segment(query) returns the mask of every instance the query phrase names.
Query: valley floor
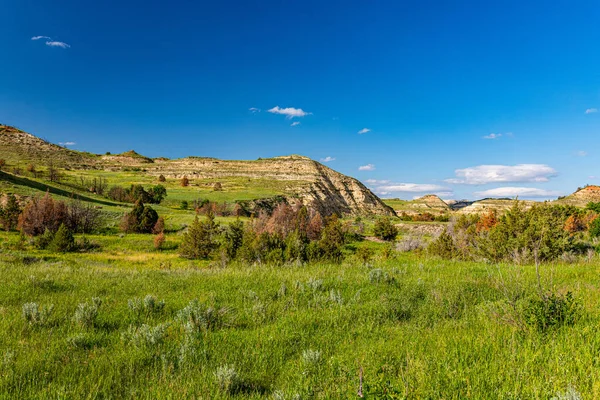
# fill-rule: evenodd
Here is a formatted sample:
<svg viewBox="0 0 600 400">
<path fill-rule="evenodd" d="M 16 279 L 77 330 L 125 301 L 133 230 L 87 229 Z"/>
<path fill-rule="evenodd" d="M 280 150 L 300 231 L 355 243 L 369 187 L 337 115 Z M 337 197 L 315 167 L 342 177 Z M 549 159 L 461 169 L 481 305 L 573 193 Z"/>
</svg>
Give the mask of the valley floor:
<svg viewBox="0 0 600 400">
<path fill-rule="evenodd" d="M 582 398 L 600 398 L 600 295 L 600 264 L 597 259 L 581 264 L 551 264 L 542 266 L 542 285 L 561 293 L 572 291 L 584 309 L 575 324 L 541 331 L 519 323 L 519 313 L 528 298 L 538 293 L 534 267 L 445 261 L 401 253 L 389 259 L 377 256 L 367 264 L 351 257 L 339 265 L 252 266 L 194 262 L 180 259 L 174 251 L 154 251 L 151 237 L 98 238 L 104 249 L 98 253 L 58 255 L 42 251 L 6 250 L 18 237 L 0 233 L 0 364 L 0 398 L 276 398 L 358 398 L 362 373 L 362 392 L 365 398 L 545 399 L 568 391 L 581 393 Z M 164 308 L 145 298 L 148 294 L 165 303 Z M 95 315 L 93 297 L 102 300 Z M 52 304 L 52 313 L 43 311 Z"/>
</svg>

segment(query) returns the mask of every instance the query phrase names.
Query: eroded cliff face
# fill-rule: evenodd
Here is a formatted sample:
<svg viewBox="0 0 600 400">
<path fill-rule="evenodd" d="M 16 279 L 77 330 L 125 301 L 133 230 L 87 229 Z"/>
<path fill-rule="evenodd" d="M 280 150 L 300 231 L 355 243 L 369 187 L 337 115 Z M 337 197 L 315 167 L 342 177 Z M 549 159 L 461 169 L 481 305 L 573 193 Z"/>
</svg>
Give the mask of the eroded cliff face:
<svg viewBox="0 0 600 400">
<path fill-rule="evenodd" d="M 169 178 L 180 178 L 184 176 L 196 179 L 206 179 L 238 177 L 253 179 L 269 179 L 290 182 L 285 191 L 291 203 L 300 200 L 302 204 L 315 209 L 324 215 L 328 215 L 333 213 L 345 215 L 362 215 L 369 214 L 395 216 L 393 209 L 386 205 L 365 186 L 357 180 L 337 172 L 309 158 L 301 156 L 288 156 L 252 161 L 233 161 L 202 158 L 190 158 L 168 161 L 157 161 L 151 166 L 146 166 L 147 172 L 157 176 L 161 174 Z"/>
</svg>

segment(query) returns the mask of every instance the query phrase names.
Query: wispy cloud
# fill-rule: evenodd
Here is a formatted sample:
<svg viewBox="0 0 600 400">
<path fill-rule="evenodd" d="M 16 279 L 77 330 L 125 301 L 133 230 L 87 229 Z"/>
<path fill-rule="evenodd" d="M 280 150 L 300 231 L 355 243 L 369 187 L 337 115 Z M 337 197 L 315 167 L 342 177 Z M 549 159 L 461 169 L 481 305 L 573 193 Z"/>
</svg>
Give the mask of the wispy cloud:
<svg viewBox="0 0 600 400">
<path fill-rule="evenodd" d="M 375 165 L 373 164 L 366 164 L 368 165 L 359 166 L 358 170 L 361 171 L 372 171 L 376 169 Z"/>
<path fill-rule="evenodd" d="M 250 109 L 249 107 L 249 111 L 254 114 L 261 112 L 261 110 L 260 109 L 255 107 L 251 107 Z"/>
<path fill-rule="evenodd" d="M 365 134 L 372 131 L 370 130 L 372 129 L 366 128 L 361 129 L 359 132 L 358 130 L 358 134 Z"/>
<path fill-rule="evenodd" d="M 588 152 L 581 150 L 583 151 L 578 151 L 574 154 L 578 157 L 584 157 L 588 156 Z"/>
<path fill-rule="evenodd" d="M 485 139 L 489 139 L 491 140 L 498 139 L 503 136 L 500 132 L 499 134 L 494 133 L 490 133 L 490 134 L 482 137 Z"/>
<path fill-rule="evenodd" d="M 597 113 L 598 111 L 598 109 L 596 108 L 588 108 L 587 110 L 586 108 L 585 114 L 590 114 Z"/>
<path fill-rule="evenodd" d="M 405 183 L 404 183 L 394 183 L 396 184 L 383 185 L 375 187 L 377 191 L 392 192 L 424 193 L 445 192 L 447 193 L 451 191 L 446 187 L 440 185 L 432 184 Z"/>
<path fill-rule="evenodd" d="M 403 193 L 415 194 L 415 198 L 421 197 L 426 194 L 434 194 L 448 199 L 454 195 L 453 191 L 449 188 L 441 185 L 435 184 L 407 183 L 394 183 L 388 180 L 382 180 L 370 179 L 365 181 L 373 191 L 375 193 L 382 196 Z"/>
<path fill-rule="evenodd" d="M 281 108 L 278 106 L 276 106 L 272 108 L 267 111 L 274 114 L 284 115 L 289 119 L 296 117 L 304 117 L 308 115 L 310 115 L 313 113 L 307 112 L 299 108 L 287 107 L 289 108 Z"/>
<path fill-rule="evenodd" d="M 295 127 L 293 126 L 297 126 L 301 124 L 301 122 L 297 121 L 293 122 L 292 122 L 290 126 Z"/>
<path fill-rule="evenodd" d="M 60 142 L 58 143 L 62 146 L 71 146 L 76 145 L 76 142 L 70 141 L 66 142 Z"/>
<path fill-rule="evenodd" d="M 57 47 L 65 49 L 72 47 L 70 45 L 64 42 L 58 41 L 53 40 L 51 37 L 45 36 L 35 36 L 30 39 L 36 41 L 39 40 L 46 40 L 45 44 L 50 47 Z"/>
<path fill-rule="evenodd" d="M 490 197 L 494 198 L 503 197 L 508 197 L 512 198 L 514 197 L 547 198 L 557 197 L 561 195 L 561 193 L 556 191 L 541 189 L 537 188 L 517 187 L 501 187 L 497 188 L 487 190 L 475 192 L 474 195 L 478 197 Z"/>
<path fill-rule="evenodd" d="M 328 157 L 322 158 L 321 157 L 320 161 L 325 163 L 334 161 L 337 159 L 335 158 L 330 156 L 326 156 Z"/>
<path fill-rule="evenodd" d="M 515 166 L 499 165 L 483 165 L 462 169 L 455 170 L 456 178 L 446 179 L 445 182 L 453 184 L 458 184 L 479 185 L 500 182 L 546 182 L 552 177 L 557 176 L 557 171 L 545 164 L 520 164 Z"/>
<path fill-rule="evenodd" d="M 367 179 L 365 182 L 371 185 L 386 185 L 391 183 L 391 181 L 389 180 L 383 180 L 371 179 Z"/>
</svg>

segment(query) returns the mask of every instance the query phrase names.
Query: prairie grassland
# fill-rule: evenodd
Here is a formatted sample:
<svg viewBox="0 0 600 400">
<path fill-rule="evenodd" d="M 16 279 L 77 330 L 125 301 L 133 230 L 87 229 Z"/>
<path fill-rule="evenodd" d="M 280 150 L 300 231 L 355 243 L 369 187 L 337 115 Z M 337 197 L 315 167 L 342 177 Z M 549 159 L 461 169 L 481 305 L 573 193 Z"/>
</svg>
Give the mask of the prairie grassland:
<svg viewBox="0 0 600 400">
<path fill-rule="evenodd" d="M 574 264 L 548 264 L 542 266 L 542 287 L 560 292 L 572 291 L 583 308 L 575 324 L 541 331 L 520 322 L 526 302 L 538 293 L 534 266 L 497 265 L 437 260 L 402 253 L 386 259 L 378 255 L 365 264 L 351 255 L 340 265 L 324 264 L 276 266 L 231 264 L 223 268 L 218 261 L 202 262 L 182 260 L 168 244 L 178 242 L 178 234 L 167 234 L 167 251 L 154 251 L 150 235 L 92 236 L 102 247 L 99 252 L 60 255 L 31 249 L 14 250 L 19 235 L 2 233 L 0 244 L 0 398 L 318 398 L 357 398 L 362 368 L 364 398 L 474 398 L 548 398 L 571 390 L 586 398 L 600 398 L 599 277 L 598 259 Z M 359 243 L 376 249 L 377 244 Z"/>
</svg>

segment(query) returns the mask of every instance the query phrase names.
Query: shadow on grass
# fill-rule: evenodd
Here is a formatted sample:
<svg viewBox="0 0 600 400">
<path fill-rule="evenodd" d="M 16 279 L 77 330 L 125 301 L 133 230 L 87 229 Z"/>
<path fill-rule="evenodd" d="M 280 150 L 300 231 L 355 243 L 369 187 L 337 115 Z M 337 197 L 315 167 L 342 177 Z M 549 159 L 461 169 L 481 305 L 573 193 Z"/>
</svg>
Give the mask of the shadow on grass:
<svg viewBox="0 0 600 400">
<path fill-rule="evenodd" d="M 123 206 L 122 204 L 109 201 L 92 198 L 52 186 L 23 177 L 16 176 L 0 170 L 0 179 L 14 184 L 24 186 L 44 192 L 48 191 L 53 194 L 70 198 L 92 203 L 100 204 L 108 206 Z"/>
</svg>

